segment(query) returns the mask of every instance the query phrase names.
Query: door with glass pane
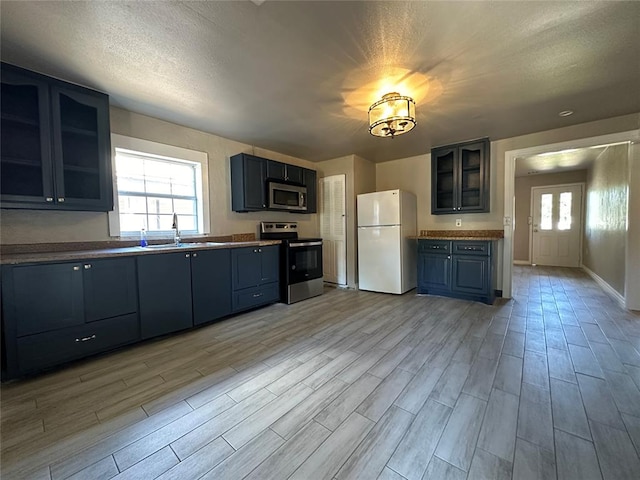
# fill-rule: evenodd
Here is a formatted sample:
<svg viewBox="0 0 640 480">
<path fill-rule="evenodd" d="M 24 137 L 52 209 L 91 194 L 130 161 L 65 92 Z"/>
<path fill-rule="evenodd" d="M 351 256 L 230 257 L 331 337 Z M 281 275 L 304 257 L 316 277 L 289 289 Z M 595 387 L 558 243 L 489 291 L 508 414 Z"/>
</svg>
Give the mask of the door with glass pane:
<svg viewBox="0 0 640 480">
<path fill-rule="evenodd" d="M 574 267 L 578 267 L 580 263 L 582 224 L 582 184 L 572 184 L 549 187 L 532 187 L 532 263 L 540 265 Z"/>
</svg>

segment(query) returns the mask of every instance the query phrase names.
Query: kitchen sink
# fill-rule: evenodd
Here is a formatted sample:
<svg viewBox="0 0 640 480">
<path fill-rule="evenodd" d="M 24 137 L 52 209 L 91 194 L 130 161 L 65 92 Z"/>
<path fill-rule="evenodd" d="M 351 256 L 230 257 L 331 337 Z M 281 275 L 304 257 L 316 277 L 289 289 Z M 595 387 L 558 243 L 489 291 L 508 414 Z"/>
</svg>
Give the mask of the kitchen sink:
<svg viewBox="0 0 640 480">
<path fill-rule="evenodd" d="M 174 243 L 164 244 L 147 245 L 146 247 L 140 247 L 138 248 L 151 249 L 159 249 L 182 248 L 189 248 L 209 246 L 224 245 L 224 243 L 216 242 L 183 242 L 185 243 L 180 243 L 177 247 Z"/>
</svg>

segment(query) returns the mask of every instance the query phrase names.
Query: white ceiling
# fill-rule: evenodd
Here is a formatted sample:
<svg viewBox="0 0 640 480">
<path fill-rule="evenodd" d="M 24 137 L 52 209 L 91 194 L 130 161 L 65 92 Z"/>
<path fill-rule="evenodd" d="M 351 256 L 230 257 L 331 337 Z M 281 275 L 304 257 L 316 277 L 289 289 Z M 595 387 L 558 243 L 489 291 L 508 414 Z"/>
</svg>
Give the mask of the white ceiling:
<svg viewBox="0 0 640 480">
<path fill-rule="evenodd" d="M 516 159 L 515 177 L 531 175 L 536 175 L 554 173 L 573 170 L 589 169 L 598 157 L 608 146 L 597 146 L 588 148 L 572 149 L 556 152 L 549 152 Z"/>
<path fill-rule="evenodd" d="M 640 2 L 577 2 L 283 1 L 91 1 L 69 2 L 1 1 L 1 60 L 108 92 L 114 105 L 285 154 L 317 161 L 354 153 L 375 162 L 427 153 L 434 146 L 486 136 L 498 139 L 640 111 Z M 416 98 L 418 126 L 411 132 L 392 140 L 370 136 L 367 127 L 367 107 L 390 89 Z M 574 110 L 574 116 L 558 117 L 561 110 Z"/>
</svg>

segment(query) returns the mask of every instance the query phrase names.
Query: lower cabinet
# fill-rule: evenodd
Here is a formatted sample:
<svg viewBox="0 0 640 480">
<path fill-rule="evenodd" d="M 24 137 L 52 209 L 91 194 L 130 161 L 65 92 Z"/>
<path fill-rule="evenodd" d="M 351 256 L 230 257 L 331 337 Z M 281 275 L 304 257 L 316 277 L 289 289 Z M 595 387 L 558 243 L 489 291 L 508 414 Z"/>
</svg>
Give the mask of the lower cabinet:
<svg viewBox="0 0 640 480">
<path fill-rule="evenodd" d="M 137 257 L 138 277 L 138 291 L 140 306 L 140 322 L 142 339 L 146 339 L 188 328 L 193 327 L 192 306 L 191 275 L 191 254 L 187 252 L 146 255 Z"/>
<path fill-rule="evenodd" d="M 194 252 L 191 258 L 191 279 L 193 314 L 193 323 L 197 325 L 202 324 L 227 316 L 232 312 L 231 303 L 231 254 L 229 248 Z"/>
<path fill-rule="evenodd" d="M 495 241 L 478 241 L 418 240 L 418 293 L 440 295 L 484 302 L 491 305 L 495 299 Z"/>
<path fill-rule="evenodd" d="M 134 257 L 77 262 L 7 266 L 2 267 L 2 329 L 4 345 L 3 369 L 9 378 L 33 372 L 71 360 L 108 350 L 138 340 L 140 336 Z"/>
<path fill-rule="evenodd" d="M 147 254 L 129 257 L 109 258 L 71 262 L 13 265 L 3 265 L 1 286 L 2 310 L 2 379 L 15 378 L 124 345 L 186 329 L 222 318 L 234 313 L 279 301 L 279 245 L 262 247 L 248 247 Z"/>
<path fill-rule="evenodd" d="M 232 295 L 232 310 L 236 312 L 280 301 L 279 290 L 279 257 L 280 249 L 278 245 L 271 246 L 238 248 L 231 251 L 232 279 L 233 290 Z"/>
</svg>

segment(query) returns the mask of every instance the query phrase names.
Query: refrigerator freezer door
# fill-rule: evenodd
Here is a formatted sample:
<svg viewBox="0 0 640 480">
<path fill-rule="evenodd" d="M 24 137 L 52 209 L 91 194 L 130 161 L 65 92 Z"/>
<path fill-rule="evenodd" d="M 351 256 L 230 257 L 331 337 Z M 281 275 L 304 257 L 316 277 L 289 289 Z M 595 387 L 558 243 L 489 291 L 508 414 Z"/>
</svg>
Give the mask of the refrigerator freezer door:
<svg viewBox="0 0 640 480">
<path fill-rule="evenodd" d="M 400 208 L 400 190 L 391 190 L 389 191 L 377 192 L 358 195 L 357 200 L 357 206 L 358 226 L 372 226 L 397 225 L 401 223 Z"/>
<path fill-rule="evenodd" d="M 358 227 L 358 267 L 359 289 L 371 291 L 400 294 L 404 293 L 402 283 L 402 269 L 400 236 L 401 228 L 397 226 L 387 226 L 383 227 Z"/>
</svg>

